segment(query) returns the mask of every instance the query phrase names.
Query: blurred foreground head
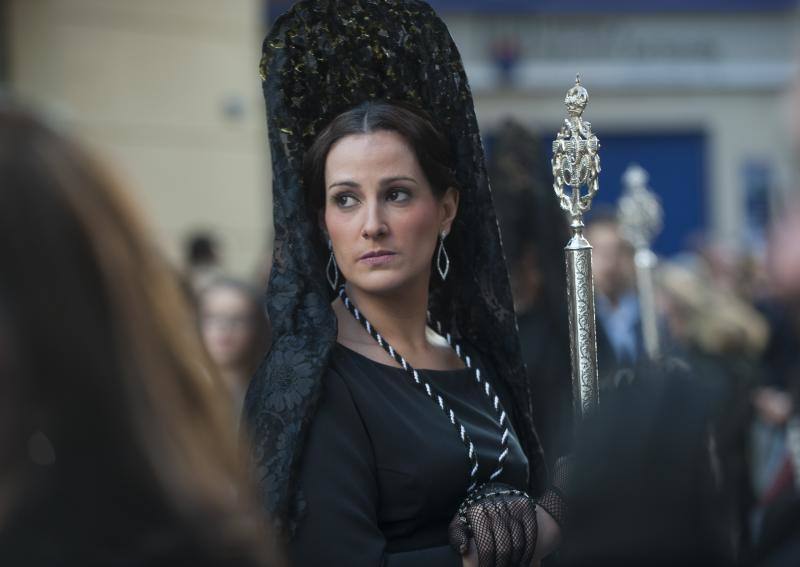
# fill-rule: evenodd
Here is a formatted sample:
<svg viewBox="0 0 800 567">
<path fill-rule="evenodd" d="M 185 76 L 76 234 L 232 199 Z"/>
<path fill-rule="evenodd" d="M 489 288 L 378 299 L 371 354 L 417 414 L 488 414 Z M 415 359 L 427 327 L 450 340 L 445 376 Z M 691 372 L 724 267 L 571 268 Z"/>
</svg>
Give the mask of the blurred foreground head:
<svg viewBox="0 0 800 567">
<path fill-rule="evenodd" d="M 717 405 L 716 394 L 677 360 L 668 360 L 643 369 L 632 385 L 601 400 L 597 413 L 584 421 L 578 429 L 573 458 L 573 484 L 570 488 L 570 522 L 565 533 L 564 566 L 615 566 L 727 565 L 732 563 L 732 546 L 729 540 L 725 513 L 721 502 L 719 462 L 711 429 L 711 420 Z"/>
<path fill-rule="evenodd" d="M 247 504 L 255 499 L 240 496 L 243 478 L 227 392 L 208 369 L 206 358 L 177 282 L 114 180 L 76 145 L 9 103 L 0 101 L 0 564 L 109 565 L 259 565 L 266 557 L 257 541 L 265 538 L 255 512 Z"/>
</svg>

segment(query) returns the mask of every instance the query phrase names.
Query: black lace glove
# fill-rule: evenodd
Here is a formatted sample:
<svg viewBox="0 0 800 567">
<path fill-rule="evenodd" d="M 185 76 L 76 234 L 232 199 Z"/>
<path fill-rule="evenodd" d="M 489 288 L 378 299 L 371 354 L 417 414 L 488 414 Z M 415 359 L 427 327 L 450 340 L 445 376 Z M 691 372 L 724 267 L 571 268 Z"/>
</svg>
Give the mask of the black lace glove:
<svg viewBox="0 0 800 567">
<path fill-rule="evenodd" d="M 553 469 L 553 484 L 537 499 L 536 503 L 544 509 L 556 522 L 562 530 L 567 517 L 568 508 L 567 503 L 568 483 L 570 478 L 572 466 L 572 455 L 567 455 L 559 458 L 556 462 Z"/>
<path fill-rule="evenodd" d="M 479 487 L 470 493 L 461 505 L 449 528 L 449 540 L 454 549 L 463 555 L 468 550 L 470 537 L 474 539 L 476 545 L 480 567 L 527 567 L 531 564 L 536 546 L 538 531 L 536 512 L 536 503 L 526 494 L 507 485 L 499 483 L 489 483 Z"/>
</svg>

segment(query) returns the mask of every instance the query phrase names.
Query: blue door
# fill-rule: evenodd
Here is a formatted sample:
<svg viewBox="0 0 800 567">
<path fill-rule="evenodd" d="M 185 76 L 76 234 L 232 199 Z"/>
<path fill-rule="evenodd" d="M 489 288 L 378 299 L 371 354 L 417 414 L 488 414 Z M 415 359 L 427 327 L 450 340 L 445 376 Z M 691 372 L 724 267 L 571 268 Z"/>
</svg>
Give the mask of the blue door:
<svg viewBox="0 0 800 567">
<path fill-rule="evenodd" d="M 622 191 L 622 174 L 631 163 L 638 163 L 648 172 L 650 179 L 649 187 L 659 195 L 664 211 L 664 228 L 652 247 L 660 255 L 672 255 L 688 247 L 692 237 L 706 231 L 706 217 L 707 197 L 705 136 L 702 132 L 666 133 L 610 133 L 599 131 L 598 135 L 601 145 L 600 153 L 601 159 L 600 190 L 594 202 L 615 206 Z M 550 148 L 551 140 L 547 139 L 545 147 Z"/>
<path fill-rule="evenodd" d="M 597 197 L 597 202 L 616 203 L 622 190 L 622 176 L 628 165 L 634 162 L 642 166 L 650 175 L 650 188 L 656 192 L 661 200 L 664 211 L 664 227 L 654 244 L 654 250 L 661 255 L 671 255 L 686 248 L 692 236 L 705 231 L 706 227 L 706 195 L 705 138 L 702 133 L 600 134 L 601 158 L 600 190 Z"/>
</svg>

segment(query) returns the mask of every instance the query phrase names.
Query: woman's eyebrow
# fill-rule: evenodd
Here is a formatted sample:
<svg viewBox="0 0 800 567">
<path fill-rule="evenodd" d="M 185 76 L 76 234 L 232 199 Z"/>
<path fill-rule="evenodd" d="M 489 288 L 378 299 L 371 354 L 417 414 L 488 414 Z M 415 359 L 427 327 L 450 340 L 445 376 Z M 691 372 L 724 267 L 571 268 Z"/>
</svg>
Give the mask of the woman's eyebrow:
<svg viewBox="0 0 800 567">
<path fill-rule="evenodd" d="M 389 184 L 398 181 L 408 181 L 413 183 L 418 184 L 417 180 L 411 177 L 405 176 L 390 176 L 392 177 L 383 178 L 380 183 L 384 185 Z"/>
<path fill-rule="evenodd" d="M 331 183 L 328 187 L 329 190 L 337 186 L 343 186 L 351 188 L 358 188 L 359 184 L 352 180 L 341 180 Z"/>
</svg>

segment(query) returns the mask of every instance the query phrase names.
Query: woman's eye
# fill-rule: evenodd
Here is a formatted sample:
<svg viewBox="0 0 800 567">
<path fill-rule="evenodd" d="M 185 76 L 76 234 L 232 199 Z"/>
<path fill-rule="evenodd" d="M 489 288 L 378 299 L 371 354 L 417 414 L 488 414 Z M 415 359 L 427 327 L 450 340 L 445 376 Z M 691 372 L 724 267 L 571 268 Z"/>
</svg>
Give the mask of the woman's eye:
<svg viewBox="0 0 800 567">
<path fill-rule="evenodd" d="M 387 200 L 394 202 L 404 202 L 410 199 L 410 195 L 408 191 L 404 189 L 393 189 L 388 192 L 387 196 Z"/>
<path fill-rule="evenodd" d="M 333 197 L 337 205 L 342 208 L 348 208 L 354 206 L 357 202 L 354 196 L 349 194 L 340 194 Z"/>
</svg>

